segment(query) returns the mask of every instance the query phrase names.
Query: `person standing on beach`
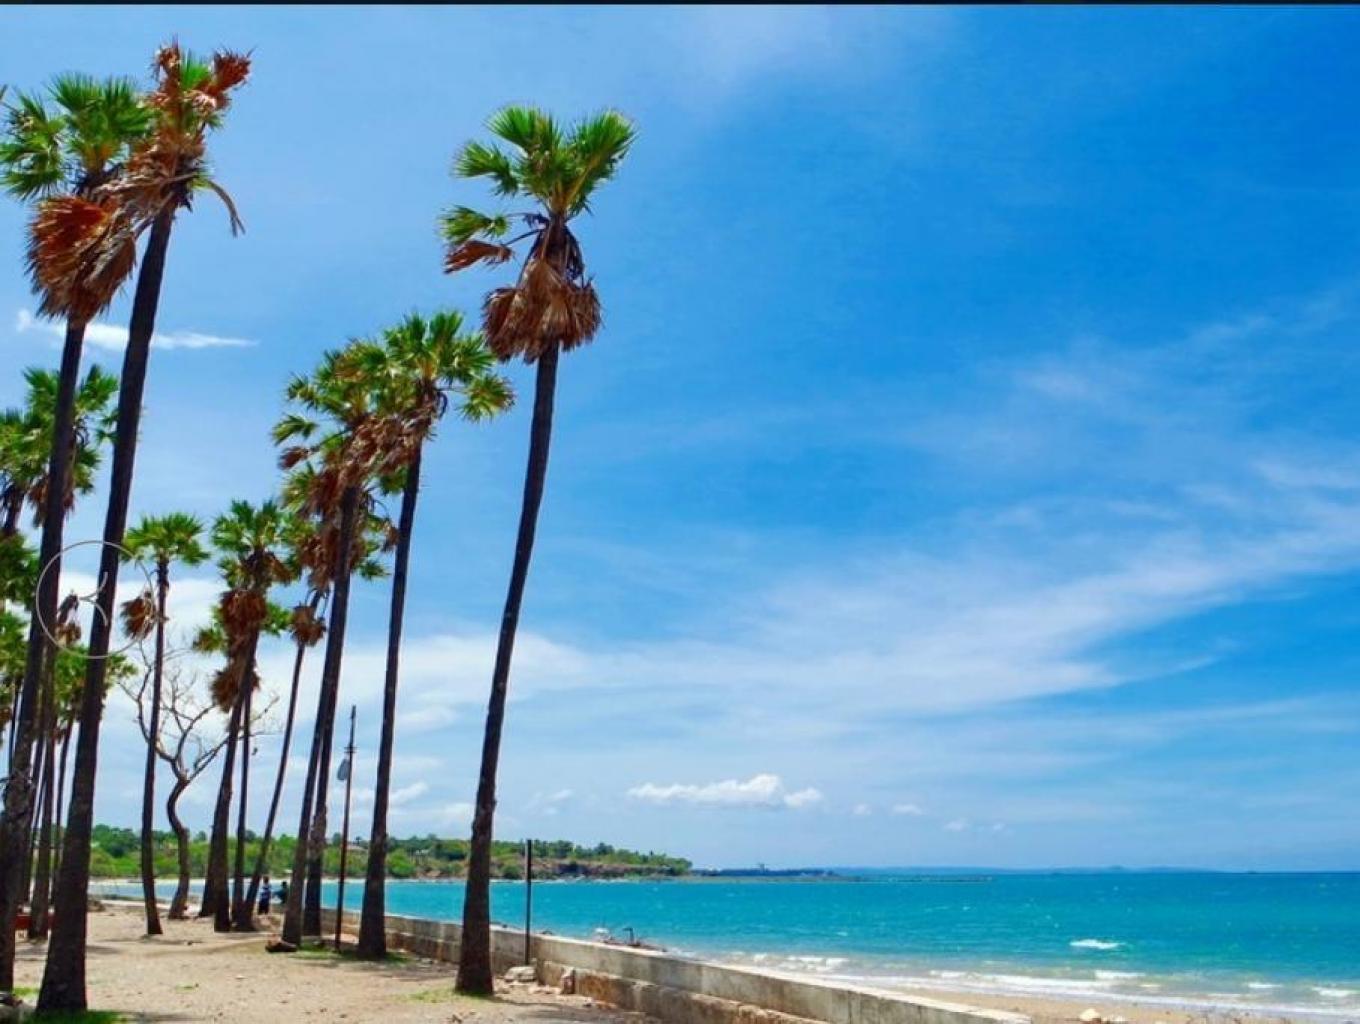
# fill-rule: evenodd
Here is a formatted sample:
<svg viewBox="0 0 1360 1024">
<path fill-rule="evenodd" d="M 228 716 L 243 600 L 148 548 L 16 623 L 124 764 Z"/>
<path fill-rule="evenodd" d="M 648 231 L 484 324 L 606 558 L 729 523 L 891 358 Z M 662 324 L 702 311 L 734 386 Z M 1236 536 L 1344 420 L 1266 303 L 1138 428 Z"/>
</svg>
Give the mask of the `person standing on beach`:
<svg viewBox="0 0 1360 1024">
<path fill-rule="evenodd" d="M 258 898 L 257 913 L 261 915 L 269 913 L 273 894 L 269 876 L 263 878 Z"/>
</svg>

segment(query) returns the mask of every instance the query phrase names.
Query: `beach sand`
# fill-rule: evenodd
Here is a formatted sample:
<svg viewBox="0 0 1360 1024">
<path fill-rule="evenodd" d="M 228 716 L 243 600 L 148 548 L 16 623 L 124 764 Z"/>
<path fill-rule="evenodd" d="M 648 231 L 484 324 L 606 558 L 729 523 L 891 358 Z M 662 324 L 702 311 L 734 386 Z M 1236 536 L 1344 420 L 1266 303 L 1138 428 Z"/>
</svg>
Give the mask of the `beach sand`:
<svg viewBox="0 0 1360 1024">
<path fill-rule="evenodd" d="M 382 964 L 370 964 L 328 953 L 268 954 L 264 948 L 268 933 L 216 935 L 208 921 L 164 922 L 165 934 L 155 938 L 144 937 L 144 920 L 139 906 L 109 902 L 89 916 L 88 996 L 91 1009 L 121 1012 L 130 1021 L 238 1021 L 242 1022 L 315 1021 L 488 1024 L 649 1024 L 649 1017 L 599 1006 L 587 999 L 524 986 L 500 986 L 496 999 L 473 999 L 453 994 L 451 966 L 408 957 Z M 21 941 L 16 966 L 16 986 L 25 1003 L 35 1003 L 47 945 Z"/>
<path fill-rule="evenodd" d="M 109 900 L 90 916 L 88 993 L 92 1009 L 120 1011 L 130 1020 L 274 1022 L 278 1020 L 470 1024 L 654 1024 L 649 1018 L 598 1005 L 583 997 L 562 996 L 541 987 L 499 985 L 496 1000 L 471 999 L 453 994 L 451 965 L 405 956 L 384 964 L 367 963 L 329 953 L 267 954 L 264 947 L 270 932 L 240 935 L 214 933 L 209 921 L 163 922 L 165 935 L 147 939 L 140 905 Z M 931 989 L 908 993 L 955 1003 L 1018 1012 L 1031 1016 L 1039 1024 L 1078 1024 L 1083 1011 L 1095 1008 L 1106 1022 L 1120 1017 L 1132 1024 L 1222 1024 L 1284 1021 L 1288 1018 L 1227 1011 L 1209 1013 L 1166 1006 L 1105 1000 L 1083 1001 Z M 15 981 L 25 1002 L 34 1003 L 44 963 L 46 944 L 20 941 Z"/>
</svg>

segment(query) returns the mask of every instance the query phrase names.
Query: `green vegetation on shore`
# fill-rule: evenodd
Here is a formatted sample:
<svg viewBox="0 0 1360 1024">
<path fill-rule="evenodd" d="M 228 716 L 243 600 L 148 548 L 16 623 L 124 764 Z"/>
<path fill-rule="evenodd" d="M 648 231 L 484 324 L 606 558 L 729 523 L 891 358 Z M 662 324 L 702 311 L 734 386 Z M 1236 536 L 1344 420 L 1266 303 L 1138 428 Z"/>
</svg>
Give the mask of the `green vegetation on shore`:
<svg viewBox="0 0 1360 1024">
<path fill-rule="evenodd" d="M 534 878 L 570 878 L 674 877 L 690 873 L 690 861 L 660 853 L 642 853 L 601 844 L 586 848 L 565 840 L 534 840 Z M 464 877 L 469 840 L 428 836 L 389 840 L 385 875 L 395 879 Z M 137 830 L 101 825 L 94 827 L 91 873 L 94 878 L 135 878 L 139 871 L 138 850 L 139 836 Z M 493 844 L 493 871 L 495 878 L 518 879 L 523 877 L 523 843 L 499 841 Z M 271 841 L 266 873 L 277 880 L 287 876 L 297 845 L 292 836 L 280 836 Z M 155 871 L 160 878 L 173 878 L 177 873 L 176 849 L 173 832 L 154 832 Z M 207 870 L 210 840 L 202 831 L 194 836 L 190 845 L 191 873 L 200 878 Z M 363 875 L 367 865 L 367 843 L 357 840 L 349 845 L 347 875 Z M 334 836 L 326 851 L 325 872 L 332 875 L 339 873 L 339 836 Z M 258 836 L 247 832 L 247 858 L 252 860 L 258 854 Z"/>
</svg>

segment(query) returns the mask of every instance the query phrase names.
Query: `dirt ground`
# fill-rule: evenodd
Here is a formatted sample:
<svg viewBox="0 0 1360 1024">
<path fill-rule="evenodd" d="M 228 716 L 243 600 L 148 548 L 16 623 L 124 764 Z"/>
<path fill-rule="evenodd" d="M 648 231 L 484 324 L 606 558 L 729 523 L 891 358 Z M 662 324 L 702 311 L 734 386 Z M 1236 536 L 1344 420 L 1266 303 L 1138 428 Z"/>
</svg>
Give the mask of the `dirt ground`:
<svg viewBox="0 0 1360 1024">
<path fill-rule="evenodd" d="M 230 1021 L 237 1022 L 320 1021 L 468 1024 L 649 1024 L 648 1018 L 595 1005 L 590 1000 L 529 986 L 504 986 L 495 999 L 476 999 L 454 995 L 450 966 L 407 956 L 378 965 L 328 953 L 270 954 L 264 950 L 268 932 L 251 935 L 217 935 L 208 921 L 164 922 L 164 936 L 145 938 L 140 908 L 106 903 L 105 909 L 91 912 L 87 977 L 90 1009 L 119 1012 L 129 1021 L 182 1022 Z M 21 941 L 16 966 L 16 988 L 25 1002 L 35 1003 L 46 951 L 45 944 Z"/>
</svg>

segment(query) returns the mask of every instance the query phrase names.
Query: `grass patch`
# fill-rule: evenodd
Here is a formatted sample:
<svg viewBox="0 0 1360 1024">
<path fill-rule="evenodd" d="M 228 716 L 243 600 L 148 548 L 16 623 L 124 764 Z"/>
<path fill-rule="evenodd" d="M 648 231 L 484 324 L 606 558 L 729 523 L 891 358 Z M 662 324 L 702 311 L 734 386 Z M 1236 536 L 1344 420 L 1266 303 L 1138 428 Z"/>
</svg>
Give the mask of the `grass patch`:
<svg viewBox="0 0 1360 1024">
<path fill-rule="evenodd" d="M 275 954 L 279 955 L 288 955 L 310 959 L 333 959 L 364 963 L 373 963 L 367 958 L 360 958 L 352 946 L 344 946 L 338 953 L 330 943 L 312 943 L 303 946 L 291 954 Z M 404 964 L 412 962 L 412 958 L 407 954 L 395 951 L 388 951 L 381 962 L 393 964 Z"/>
<path fill-rule="evenodd" d="M 434 1004 L 454 1001 L 456 995 L 451 986 L 427 990 L 411 994 L 406 997 L 407 1001 L 426 1004 Z"/>
<path fill-rule="evenodd" d="M 121 1024 L 131 1019 L 124 1014 L 116 1011 L 110 1011 L 90 1010 L 92 1011 L 51 1013 L 33 1017 L 33 1021 L 39 1021 L 43 1024 Z"/>
<path fill-rule="evenodd" d="M 23 986 L 15 986 L 12 991 L 13 995 L 20 998 L 29 998 L 38 996 L 39 989 L 35 987 Z"/>
</svg>

